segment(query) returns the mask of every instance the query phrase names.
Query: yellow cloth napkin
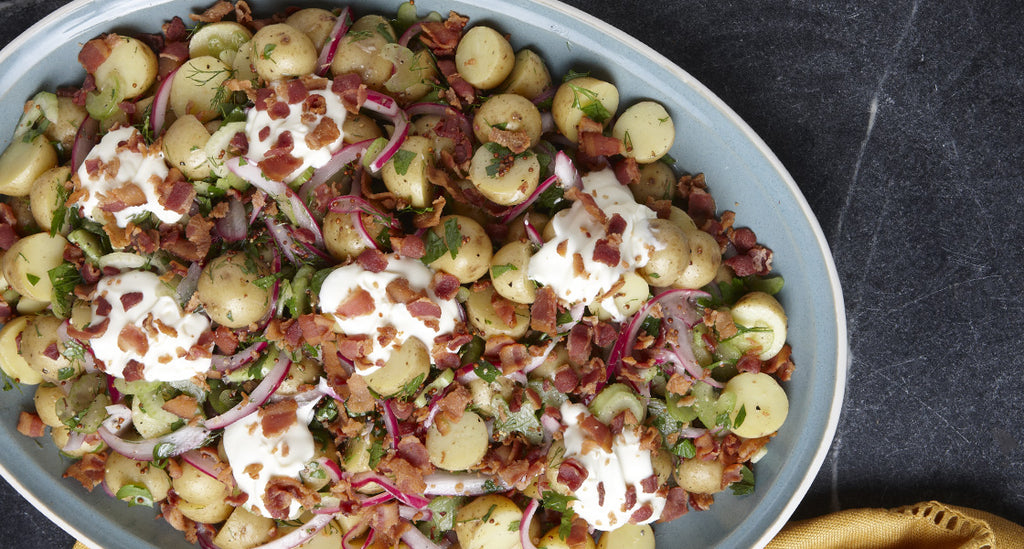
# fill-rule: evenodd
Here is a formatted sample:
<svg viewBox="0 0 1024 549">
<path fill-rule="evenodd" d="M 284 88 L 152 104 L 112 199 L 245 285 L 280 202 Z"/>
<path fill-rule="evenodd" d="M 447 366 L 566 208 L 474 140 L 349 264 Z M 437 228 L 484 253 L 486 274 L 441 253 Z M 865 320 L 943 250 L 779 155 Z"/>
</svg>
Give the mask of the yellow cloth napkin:
<svg viewBox="0 0 1024 549">
<path fill-rule="evenodd" d="M 856 509 L 843 511 L 812 519 L 791 522 L 767 545 L 766 549 L 1024 549 L 1024 527 L 986 512 L 934 502 L 928 502 L 894 509 Z M 82 543 L 76 543 L 73 549 L 88 549 Z"/>
<path fill-rule="evenodd" d="M 972 509 L 948 505 L 932 501 L 894 509 L 851 509 L 812 519 L 791 522 L 769 543 L 767 549 L 1024 549 L 1024 527 L 988 513 Z"/>
</svg>

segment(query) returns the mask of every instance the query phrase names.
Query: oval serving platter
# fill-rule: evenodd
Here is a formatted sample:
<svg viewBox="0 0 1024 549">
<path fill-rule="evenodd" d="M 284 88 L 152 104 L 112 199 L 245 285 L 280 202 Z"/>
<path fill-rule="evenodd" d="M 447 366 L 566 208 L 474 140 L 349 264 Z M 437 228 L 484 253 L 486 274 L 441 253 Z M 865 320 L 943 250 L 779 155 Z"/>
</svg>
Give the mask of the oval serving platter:
<svg viewBox="0 0 1024 549">
<path fill-rule="evenodd" d="M 704 173 L 718 204 L 736 212 L 739 225 L 753 228 L 760 242 L 774 250 L 774 270 L 787 280 L 780 299 L 789 317 L 789 337 L 797 367 L 792 380 L 785 384 L 791 407 L 786 424 L 770 444 L 768 453 L 756 466 L 757 489 L 748 496 L 719 495 L 710 512 L 692 512 L 674 522 L 655 527 L 658 548 L 761 548 L 782 527 L 809 487 L 824 460 L 837 426 L 845 386 L 848 355 L 844 304 L 836 270 L 823 232 L 796 184 L 768 147 L 737 115 L 693 77 L 650 48 L 595 17 L 552 0 L 416 0 L 419 12 L 453 10 L 470 18 L 470 24 L 487 23 L 508 34 L 515 49 L 529 46 L 542 54 L 555 76 L 574 68 L 614 82 L 620 90 L 623 106 L 647 97 L 663 103 L 676 122 L 677 140 L 670 153 L 682 172 Z M 60 478 L 68 463 L 46 438 L 39 443 L 16 432 L 18 412 L 31 409 L 32 388 L 9 390 L 0 397 L 0 473 L 23 495 L 53 521 L 90 546 L 110 548 L 180 548 L 193 547 L 163 521 L 154 520 L 155 509 L 128 506 L 97 490 L 88 494 L 76 481 Z M 45 18 L 0 50 L 0 147 L 7 147 L 25 101 L 37 91 L 80 82 L 85 75 L 76 59 L 81 44 L 103 32 L 158 32 L 161 22 L 209 7 L 211 0 L 75 0 Z M 326 3 L 257 0 L 250 2 L 257 16 L 264 16 L 288 5 L 332 6 Z M 349 4 L 358 13 L 393 13 L 399 2 L 357 0 Z"/>
</svg>

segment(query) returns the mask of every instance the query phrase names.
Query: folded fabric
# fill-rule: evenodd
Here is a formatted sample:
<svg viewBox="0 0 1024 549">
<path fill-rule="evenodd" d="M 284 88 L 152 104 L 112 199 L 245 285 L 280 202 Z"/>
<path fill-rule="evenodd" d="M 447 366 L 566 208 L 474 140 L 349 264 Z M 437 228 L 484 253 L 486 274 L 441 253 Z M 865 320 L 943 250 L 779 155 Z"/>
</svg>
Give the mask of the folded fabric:
<svg viewBox="0 0 1024 549">
<path fill-rule="evenodd" d="M 992 514 L 972 509 L 948 505 L 934 501 L 892 509 L 857 509 L 847 510 L 812 519 L 791 522 L 769 543 L 767 549 L 1024 549 L 1024 530 L 1021 526 Z"/>
</svg>

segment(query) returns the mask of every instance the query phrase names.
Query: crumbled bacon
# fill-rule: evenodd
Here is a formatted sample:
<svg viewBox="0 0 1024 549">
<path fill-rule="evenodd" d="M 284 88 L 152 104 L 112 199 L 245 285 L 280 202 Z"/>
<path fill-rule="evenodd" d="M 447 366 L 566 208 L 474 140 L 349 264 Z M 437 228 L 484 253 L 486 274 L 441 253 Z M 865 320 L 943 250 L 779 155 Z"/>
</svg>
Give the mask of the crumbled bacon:
<svg viewBox="0 0 1024 549">
<path fill-rule="evenodd" d="M 144 332 L 138 326 L 129 324 L 123 327 L 118 336 L 118 346 L 120 350 L 127 352 L 131 352 L 139 356 L 145 355 L 149 349 L 149 344 L 148 339 Z"/>
<path fill-rule="evenodd" d="M 489 140 L 509 149 L 512 153 L 519 154 L 524 152 L 529 149 L 531 141 L 529 136 L 525 130 L 504 130 L 497 127 L 490 127 Z"/>
<path fill-rule="evenodd" d="M 456 383 L 436 404 L 439 413 L 454 423 L 460 420 L 465 410 L 472 402 L 472 396 L 468 389 L 460 383 Z"/>
<path fill-rule="evenodd" d="M 665 506 L 660 517 L 657 522 L 669 522 L 686 514 L 688 511 L 687 503 L 688 499 L 688 493 L 682 488 L 677 486 L 669 489 Z"/>
<path fill-rule="evenodd" d="M 24 411 L 20 411 L 17 427 L 17 431 L 23 435 L 34 438 L 40 437 L 44 435 L 46 426 L 37 414 Z"/>
<path fill-rule="evenodd" d="M 414 290 L 410 287 L 407 279 L 403 278 L 398 278 L 389 282 L 385 289 L 387 295 L 390 300 L 397 304 L 408 304 L 420 298 L 425 297 L 424 293 Z"/>
<path fill-rule="evenodd" d="M 232 3 L 225 0 L 220 0 L 215 4 L 208 8 L 201 14 L 190 14 L 190 17 L 193 21 L 207 23 L 215 23 L 223 20 L 229 14 L 235 11 L 235 7 Z"/>
<path fill-rule="evenodd" d="M 305 508 L 311 509 L 320 502 L 320 496 L 297 479 L 278 476 L 271 478 L 267 485 L 266 491 L 262 498 L 267 510 L 274 519 L 286 519 L 289 514 L 291 502 L 296 501 Z"/>
<path fill-rule="evenodd" d="M 517 325 L 516 304 L 497 293 L 493 293 L 490 300 L 492 308 L 500 320 L 507 326 L 513 328 Z"/>
<path fill-rule="evenodd" d="M 130 292 L 123 294 L 120 298 L 123 310 L 127 311 L 142 301 L 143 297 L 142 292 Z"/>
<path fill-rule="evenodd" d="M 296 413 L 297 407 L 297 402 L 293 399 L 284 399 L 268 405 L 260 412 L 260 422 L 262 430 L 264 436 L 269 438 L 274 437 L 285 432 L 291 425 L 296 423 L 297 419 Z"/>
<path fill-rule="evenodd" d="M 564 192 L 564 196 L 568 199 L 582 202 L 585 210 L 599 223 L 603 225 L 607 225 L 609 221 L 607 216 L 597 203 L 593 196 L 580 190 L 575 187 L 571 187 Z"/>
<path fill-rule="evenodd" d="M 267 178 L 278 181 L 283 180 L 302 165 L 303 161 L 299 158 L 294 157 L 290 153 L 284 152 L 270 156 L 268 151 L 268 156 L 257 163 L 259 167 Z"/>
<path fill-rule="evenodd" d="M 81 458 L 70 465 L 63 475 L 63 478 L 73 478 L 81 483 L 84 488 L 90 492 L 103 481 L 105 474 L 105 464 L 107 455 L 104 451 L 99 453 L 90 453 L 84 454 Z"/>
<path fill-rule="evenodd" d="M 653 508 L 649 502 L 645 502 L 643 505 L 631 514 L 630 522 L 634 524 L 641 524 L 648 520 L 653 514 Z"/>
<path fill-rule="evenodd" d="M 459 73 L 456 67 L 454 60 L 450 58 L 442 58 L 437 61 L 438 68 L 444 76 L 451 89 L 457 96 L 457 98 L 468 104 L 474 103 L 476 95 L 476 89 L 464 79 Z"/>
<path fill-rule="evenodd" d="M 434 293 L 439 299 L 446 300 L 450 300 L 455 297 L 461 285 L 458 278 L 451 274 L 443 271 L 436 271 L 432 277 L 430 286 Z"/>
<path fill-rule="evenodd" d="M 639 168 L 635 158 L 628 157 L 622 159 L 615 163 L 613 167 L 617 180 L 623 185 L 637 184 L 640 180 Z"/>
<path fill-rule="evenodd" d="M 352 73 L 336 76 L 332 82 L 331 91 L 339 96 L 347 111 L 357 115 L 367 97 L 367 87 L 362 81 L 359 75 Z"/>
<path fill-rule="evenodd" d="M 78 61 L 85 69 L 90 74 L 95 73 L 99 66 L 108 59 L 113 49 L 121 39 L 117 34 L 109 34 L 102 37 L 90 40 L 83 45 L 78 55 Z"/>
<path fill-rule="evenodd" d="M 407 309 L 412 316 L 418 319 L 426 321 L 432 319 L 440 319 L 442 312 L 440 306 L 424 296 L 406 304 Z"/>
<path fill-rule="evenodd" d="M 613 267 L 617 266 L 621 259 L 620 255 L 619 244 L 621 244 L 621 237 L 611 234 L 609 238 L 601 238 L 596 241 L 592 257 L 593 261 Z"/>
<path fill-rule="evenodd" d="M 391 547 L 397 544 L 402 533 L 408 528 L 413 526 L 400 518 L 397 501 L 373 506 L 368 518 L 367 519 L 369 525 L 375 533 L 375 542 L 379 540 L 382 547 Z"/>
<path fill-rule="evenodd" d="M 178 417 L 188 420 L 197 416 L 200 410 L 197 401 L 194 397 L 183 394 L 175 397 L 165 402 L 162 408 Z"/>
<path fill-rule="evenodd" d="M 359 265 L 364 269 L 373 273 L 379 273 L 384 271 L 388 265 L 388 259 L 382 252 L 374 248 L 370 248 L 360 253 L 356 260 Z"/>
<path fill-rule="evenodd" d="M 560 392 L 566 394 L 571 392 L 577 387 L 579 380 L 575 371 L 568 364 L 563 364 L 556 369 L 553 380 L 555 388 Z"/>
<path fill-rule="evenodd" d="M 585 364 L 589 359 L 592 352 L 592 342 L 593 330 L 589 325 L 582 323 L 578 323 L 573 326 L 567 339 L 566 346 L 571 364 L 578 365 Z"/>
<path fill-rule="evenodd" d="M 337 140 L 341 135 L 340 131 L 334 120 L 328 117 L 323 117 L 316 127 L 306 136 L 305 141 L 308 147 L 312 150 L 317 150 L 328 146 Z"/>
<path fill-rule="evenodd" d="M 454 54 L 464 28 L 469 19 L 450 10 L 448 19 L 442 22 L 424 21 L 421 28 L 422 32 L 419 39 L 437 56 L 449 56 Z"/>
<path fill-rule="evenodd" d="M 169 172 L 167 180 L 157 188 L 159 193 L 158 202 L 169 210 L 180 213 L 185 213 L 196 197 L 196 191 L 194 185 L 183 177 L 180 171 L 174 169 Z"/>
<path fill-rule="evenodd" d="M 568 487 L 572 491 L 579 490 L 583 482 L 589 477 L 589 471 L 576 460 L 573 458 L 565 458 L 558 467 L 557 476 L 557 480 Z"/>
<path fill-rule="evenodd" d="M 585 438 L 584 445 L 586 446 L 586 441 L 591 441 L 606 452 L 611 453 L 613 438 L 609 427 L 592 415 L 583 413 L 583 417 L 579 424 L 584 434 Z"/>
<path fill-rule="evenodd" d="M 536 292 L 535 300 L 531 307 L 531 329 L 542 332 L 553 336 L 557 334 L 557 298 L 553 289 L 549 286 L 544 286 Z"/>
<path fill-rule="evenodd" d="M 789 344 L 785 344 L 781 350 L 773 357 L 764 363 L 761 368 L 761 372 L 773 375 L 781 381 L 787 381 L 791 379 L 792 372 L 795 368 L 795 364 L 791 359 L 792 349 Z"/>
<path fill-rule="evenodd" d="M 339 304 L 338 308 L 333 313 L 342 318 L 351 318 L 368 314 L 374 310 L 374 301 L 372 296 L 365 290 L 361 288 L 357 288 L 351 291 L 343 302 Z"/>
</svg>

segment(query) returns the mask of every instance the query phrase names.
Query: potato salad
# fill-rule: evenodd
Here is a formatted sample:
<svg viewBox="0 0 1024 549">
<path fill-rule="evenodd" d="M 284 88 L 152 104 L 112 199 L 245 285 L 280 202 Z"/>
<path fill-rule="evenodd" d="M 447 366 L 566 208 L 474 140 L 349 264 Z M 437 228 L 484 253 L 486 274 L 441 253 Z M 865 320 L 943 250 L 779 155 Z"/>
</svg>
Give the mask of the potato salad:
<svg viewBox="0 0 1024 549">
<path fill-rule="evenodd" d="M 84 43 L 78 56 L 85 78 L 31 97 L 0 161 L 0 365 L 7 380 L 35 390 L 34 408 L 21 411 L 18 428 L 25 436 L 47 438 L 70 460 L 64 476 L 132 505 L 145 505 L 199 547 L 230 549 L 305 547 L 653 548 L 655 525 L 755 491 L 757 465 L 786 419 L 789 403 L 784 387 L 794 369 L 771 251 L 729 211 L 719 211 L 699 167 L 682 167 L 670 155 L 676 138 L 672 114 L 655 98 L 620 97 L 617 87 L 581 66 L 553 75 L 543 56 L 492 22 L 477 23 L 457 13 L 424 13 L 409 1 L 382 15 L 331 5 L 266 14 L 240 0 L 164 22 L 162 28 L 104 33 Z"/>
</svg>

